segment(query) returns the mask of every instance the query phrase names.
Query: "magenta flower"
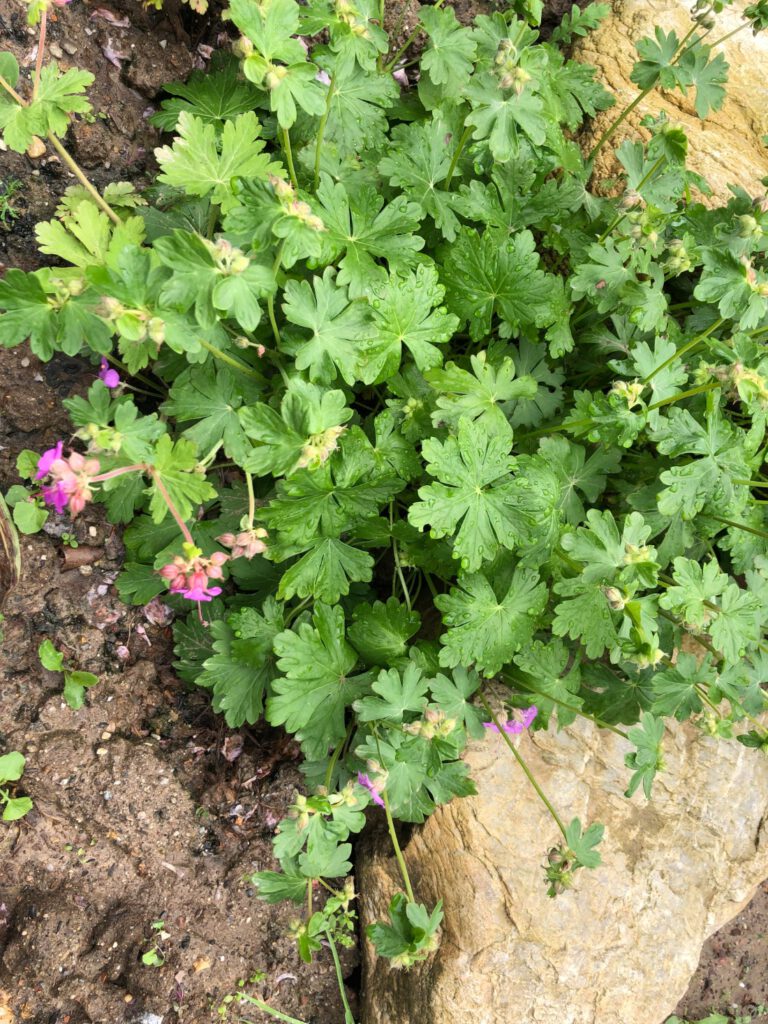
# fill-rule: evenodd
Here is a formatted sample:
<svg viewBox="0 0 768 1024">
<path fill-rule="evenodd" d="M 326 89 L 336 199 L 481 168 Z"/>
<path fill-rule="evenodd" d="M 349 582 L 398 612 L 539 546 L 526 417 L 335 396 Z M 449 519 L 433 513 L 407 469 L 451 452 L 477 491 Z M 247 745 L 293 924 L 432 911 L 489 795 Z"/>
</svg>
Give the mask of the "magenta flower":
<svg viewBox="0 0 768 1024">
<path fill-rule="evenodd" d="M 384 801 L 374 783 L 367 774 L 358 771 L 358 783 L 363 787 L 368 790 L 374 803 L 383 808 L 385 807 Z"/>
<path fill-rule="evenodd" d="M 46 504 L 53 506 L 58 514 L 62 514 L 67 507 L 69 496 L 65 490 L 62 481 L 56 480 L 52 486 L 42 486 L 42 495 Z"/>
<path fill-rule="evenodd" d="M 63 457 L 63 441 L 58 441 L 55 447 L 45 451 L 38 461 L 36 475 L 36 479 L 41 480 L 49 473 L 54 462 Z"/>
<path fill-rule="evenodd" d="M 118 387 L 121 382 L 118 371 L 110 367 L 106 358 L 102 357 L 98 377 L 104 383 L 107 388 L 112 389 Z"/>
<path fill-rule="evenodd" d="M 508 734 L 519 734 L 529 727 L 538 714 L 538 710 L 536 706 L 532 706 L 527 709 L 514 709 L 512 713 L 513 717 L 506 722 L 502 724 L 503 731 Z M 493 722 L 482 722 L 483 726 L 490 731 L 499 733 L 499 727 Z"/>
<path fill-rule="evenodd" d="M 211 587 L 195 587 L 181 592 L 182 596 L 187 599 L 200 602 L 207 602 L 222 593 L 222 588 L 217 586 Z"/>
</svg>

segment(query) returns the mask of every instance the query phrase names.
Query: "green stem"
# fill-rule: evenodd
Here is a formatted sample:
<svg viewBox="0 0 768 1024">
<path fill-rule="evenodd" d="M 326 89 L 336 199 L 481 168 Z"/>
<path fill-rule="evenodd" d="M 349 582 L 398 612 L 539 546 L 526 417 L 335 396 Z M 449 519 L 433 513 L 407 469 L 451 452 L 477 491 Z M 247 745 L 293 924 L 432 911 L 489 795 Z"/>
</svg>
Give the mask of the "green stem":
<svg viewBox="0 0 768 1024">
<path fill-rule="evenodd" d="M 661 165 L 662 163 L 666 162 L 666 155 L 661 155 L 641 180 L 635 188 L 634 191 L 639 193 L 642 188 Z M 626 216 L 626 212 L 622 211 L 614 220 L 604 232 L 600 236 L 597 241 L 597 244 L 602 244 L 608 236 L 614 229 Z"/>
<path fill-rule="evenodd" d="M 267 300 L 268 314 L 275 342 L 277 348 L 281 347 L 281 339 L 279 329 L 276 320 L 274 304 L 274 294 L 270 293 Z M 281 263 L 285 240 L 282 240 L 278 247 L 272 270 L 273 276 L 276 280 Z M 278 363 L 278 368 L 284 380 L 288 381 L 282 365 Z"/>
<path fill-rule="evenodd" d="M 244 472 L 248 496 L 248 529 L 252 530 L 254 525 L 255 505 L 255 499 L 252 476 L 246 469 Z"/>
<path fill-rule="evenodd" d="M 326 927 L 325 932 L 330 948 L 334 963 L 338 987 L 344 1010 L 345 1018 L 345 1024 L 355 1024 L 355 1020 L 348 1002 L 346 994 L 341 966 L 335 943 L 330 928 Z"/>
<path fill-rule="evenodd" d="M 643 384 L 647 384 L 658 374 L 679 358 L 681 358 L 709 336 L 725 322 L 725 318 L 720 318 L 709 326 L 706 330 L 678 349 L 667 359 L 658 366 L 647 376 L 642 381 Z"/>
<path fill-rule="evenodd" d="M 722 384 L 719 382 L 710 382 L 658 401 L 648 406 L 646 411 L 650 412 L 667 405 L 672 404 L 683 399 L 721 388 Z"/>
<path fill-rule="evenodd" d="M 604 132 L 587 157 L 587 164 L 591 163 L 599 151 L 612 137 L 620 126 L 634 109 L 655 89 L 656 83 L 643 91 L 628 105 L 614 122 Z M 679 45 L 672 63 L 677 63 L 684 52 L 686 45 L 698 26 L 694 24 Z"/>
<path fill-rule="evenodd" d="M 517 685 L 525 688 L 526 692 L 552 702 L 562 708 L 591 721 L 600 728 L 604 728 L 626 739 L 628 738 L 626 732 L 595 716 L 563 701 L 549 694 L 544 693 L 536 689 L 526 681 L 510 674 L 506 673 L 513 681 Z"/>
<path fill-rule="evenodd" d="M 416 26 L 396 53 L 394 57 L 385 65 L 384 70 L 387 73 L 391 73 L 404 53 L 407 51 L 414 41 L 423 30 L 422 22 L 418 22 Z M 441 6 L 444 0 L 439 0 L 432 6 L 436 9 Z"/>
<path fill-rule="evenodd" d="M 391 839 L 403 882 L 409 902 L 416 903 L 407 868 L 397 836 L 390 808 L 388 796 L 385 787 L 381 792 L 384 803 L 389 834 Z"/>
<path fill-rule="evenodd" d="M 517 442 L 534 438 L 575 428 L 589 427 L 594 423 L 593 419 L 586 419 L 567 421 L 560 424 L 544 427 L 517 436 Z"/>
<path fill-rule="evenodd" d="M 306 1022 L 282 1013 L 261 1000 L 243 994 L 239 996 L 240 1001 L 249 1003 L 259 1010 L 286 1024 L 306 1024 Z M 256 1023 L 245 1018 L 238 1018 L 240 1024 L 254 1024 Z"/>
<path fill-rule="evenodd" d="M 294 188 L 298 190 L 298 184 L 293 159 L 290 137 L 288 129 L 283 128 L 280 133 L 284 152 L 288 166 L 290 178 Z"/>
<path fill-rule="evenodd" d="M 485 698 L 484 694 L 480 693 L 480 699 L 486 711 L 496 726 L 503 740 L 509 748 L 542 802 L 552 817 L 563 836 L 567 840 L 566 829 L 560 817 L 552 804 L 546 796 L 521 755 L 503 728 L 496 715 Z"/>
<path fill-rule="evenodd" d="M 746 22 L 727 33 L 723 36 L 713 42 L 709 43 L 708 45 L 713 48 L 723 43 L 745 29 L 750 27 L 750 22 Z"/>
<path fill-rule="evenodd" d="M 613 136 L 620 126 L 638 105 L 652 92 L 654 87 L 653 86 L 642 91 L 622 112 L 603 133 L 587 157 L 587 164 L 591 164 L 599 151 Z"/>
<path fill-rule="evenodd" d="M 93 199 L 99 208 L 118 226 L 122 224 L 122 220 L 106 202 L 87 178 L 78 165 L 53 133 L 49 131 L 47 138 L 60 157 Z"/>
<path fill-rule="evenodd" d="M 322 144 L 331 106 L 335 88 L 335 71 L 330 80 L 326 100 L 325 109 L 319 122 L 315 153 L 314 169 L 313 190 L 317 191 L 319 183 Z"/>
<path fill-rule="evenodd" d="M 307 880 L 307 894 L 306 898 L 307 906 L 307 920 L 311 919 L 313 912 L 313 881 L 311 878 Z"/>
<path fill-rule="evenodd" d="M 197 337 L 199 344 L 215 358 L 235 368 L 246 375 L 262 380 L 261 375 L 246 364 L 229 354 L 224 352 L 213 345 L 205 339 Z"/>
<path fill-rule="evenodd" d="M 339 758 L 344 747 L 350 739 L 354 726 L 354 721 L 350 721 L 347 727 L 346 734 L 343 740 L 336 745 L 326 770 L 324 781 L 325 789 L 329 791 L 333 780 L 333 774 Z"/>
<path fill-rule="evenodd" d="M 715 515 L 711 515 L 708 517 L 729 527 L 740 529 L 751 534 L 765 538 L 768 538 L 768 532 L 745 524 Z"/>
<path fill-rule="evenodd" d="M 446 178 L 443 184 L 443 189 L 447 192 L 450 188 L 451 182 L 460 157 L 472 133 L 474 126 L 468 124 L 464 129 L 459 141 L 451 161 Z"/>
</svg>

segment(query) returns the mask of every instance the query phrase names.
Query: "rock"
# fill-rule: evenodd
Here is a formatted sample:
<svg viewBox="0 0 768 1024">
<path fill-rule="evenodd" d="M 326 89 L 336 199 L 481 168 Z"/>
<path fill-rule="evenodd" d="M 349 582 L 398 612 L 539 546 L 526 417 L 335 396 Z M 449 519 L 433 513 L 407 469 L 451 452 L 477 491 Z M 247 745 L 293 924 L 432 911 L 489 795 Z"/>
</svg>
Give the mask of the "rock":
<svg viewBox="0 0 768 1024">
<path fill-rule="evenodd" d="M 666 772 L 657 777 L 650 803 L 638 792 L 629 800 L 623 796 L 630 774 L 623 764 L 628 742 L 581 720 L 558 734 L 547 732 L 521 737 L 520 748 L 540 784 L 567 820 L 578 816 L 584 824 L 599 821 L 606 827 L 600 868 L 577 873 L 575 887 L 551 901 L 545 894 L 542 863 L 560 835 L 500 737 L 490 735 L 466 755 L 480 794 L 439 809 L 408 841 L 405 855 L 418 900 L 431 906 L 442 897 L 445 914 L 441 947 L 434 957 L 406 973 L 390 969 L 365 943 L 363 1024 L 584 1024 L 656 1024 L 674 1010 L 697 966 L 703 941 L 743 907 L 768 872 L 768 758 L 739 744 L 705 737 L 689 725 L 674 725 L 665 736 Z M 363 925 L 382 917 L 392 893 L 401 886 L 385 837 L 364 846 L 357 867 Z"/>
<path fill-rule="evenodd" d="M 689 89 L 687 98 L 676 92 L 654 91 L 639 105 L 596 158 L 595 179 L 600 182 L 615 175 L 618 166 L 612 151 L 626 138 L 637 138 L 641 117 L 664 110 L 670 120 L 684 127 L 689 137 L 689 167 L 705 177 L 713 191 L 712 202 L 730 199 L 729 184 L 739 185 L 752 195 L 763 193 L 759 180 L 768 173 L 768 153 L 760 139 L 768 130 L 768 78 L 760 69 L 768 66 L 768 33 L 753 36 L 748 27 L 718 47 L 730 65 L 727 96 L 722 108 L 702 121 L 694 114 L 694 91 Z M 639 93 L 628 77 L 637 58 L 635 43 L 646 35 L 653 38 L 656 25 L 667 31 L 674 29 L 681 40 L 691 28 L 690 4 L 681 0 L 614 0 L 614 11 L 593 34 L 575 44 L 573 56 L 598 67 L 598 77 L 615 96 L 617 105 L 597 116 L 582 144 L 587 152 L 619 112 Z M 716 26 L 709 38 L 714 41 L 744 23 L 741 13 L 748 0 L 737 0 L 717 17 Z"/>
</svg>

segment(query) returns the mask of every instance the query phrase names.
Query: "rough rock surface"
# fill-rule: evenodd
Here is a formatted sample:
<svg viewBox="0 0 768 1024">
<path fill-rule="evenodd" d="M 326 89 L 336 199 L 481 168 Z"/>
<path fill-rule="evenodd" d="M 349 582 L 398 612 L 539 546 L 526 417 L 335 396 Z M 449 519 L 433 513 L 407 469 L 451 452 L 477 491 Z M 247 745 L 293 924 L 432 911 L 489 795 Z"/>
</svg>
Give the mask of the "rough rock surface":
<svg viewBox="0 0 768 1024">
<path fill-rule="evenodd" d="M 626 137 L 637 138 L 639 122 L 643 116 L 664 110 L 672 121 L 685 127 L 689 140 L 689 167 L 705 177 L 713 191 L 713 199 L 726 200 L 730 197 L 729 184 L 740 185 L 753 196 L 761 192 L 760 179 L 768 173 L 768 151 L 760 140 L 768 131 L 768 78 L 763 71 L 768 65 L 768 33 L 755 36 L 746 28 L 719 47 L 730 66 L 726 101 L 721 109 L 702 120 L 695 115 L 692 89 L 685 98 L 678 92 L 654 91 L 637 107 L 600 154 L 595 164 L 595 178 L 599 181 L 611 177 L 618 170 L 613 151 Z M 645 36 L 653 37 L 657 25 L 668 31 L 674 29 L 682 40 L 691 27 L 690 4 L 679 0 L 613 0 L 613 12 L 596 31 L 574 46 L 574 57 L 597 66 L 599 78 L 616 97 L 616 105 L 596 118 L 583 144 L 587 151 L 625 105 L 635 98 L 639 90 L 628 78 L 637 58 L 635 43 Z M 713 42 L 743 24 L 742 11 L 748 0 L 735 0 L 734 5 L 718 15 L 716 27 L 709 37 Z"/>
<path fill-rule="evenodd" d="M 418 899 L 429 905 L 443 897 L 445 916 L 441 949 L 431 960 L 408 973 L 391 970 L 365 943 L 363 1024 L 466 1024 L 650 1024 L 663 1020 L 675 1008 L 696 968 L 704 939 L 741 909 L 768 872 L 768 763 L 758 752 L 703 736 L 687 725 L 668 731 L 665 746 L 667 771 L 657 779 L 651 803 L 638 793 L 629 801 L 623 795 L 629 774 L 622 761 L 629 745 L 621 738 L 580 722 L 558 734 L 540 733 L 522 738 L 520 748 L 542 786 L 565 817 L 605 823 L 601 868 L 581 872 L 574 889 L 553 900 L 546 898 L 542 868 L 548 848 L 558 840 L 556 829 L 498 735 L 488 737 L 467 754 L 480 795 L 442 807 L 407 843 L 405 854 Z M 357 867 L 364 925 L 383 915 L 391 894 L 399 887 L 394 862 L 379 851 L 389 849 L 383 838 L 364 849 Z"/>
</svg>

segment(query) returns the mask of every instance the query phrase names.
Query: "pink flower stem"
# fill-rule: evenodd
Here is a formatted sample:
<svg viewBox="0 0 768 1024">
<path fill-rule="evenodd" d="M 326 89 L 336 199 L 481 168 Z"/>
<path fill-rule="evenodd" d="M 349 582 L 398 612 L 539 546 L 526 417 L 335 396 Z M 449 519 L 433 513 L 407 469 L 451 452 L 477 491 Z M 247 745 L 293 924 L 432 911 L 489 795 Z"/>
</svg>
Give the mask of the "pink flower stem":
<svg viewBox="0 0 768 1024">
<path fill-rule="evenodd" d="M 147 467 L 158 490 L 166 503 L 168 508 L 179 527 L 186 541 L 193 546 L 195 545 L 194 539 L 186 524 L 181 517 L 172 500 L 159 475 L 153 467 Z"/>
<path fill-rule="evenodd" d="M 105 473 L 90 478 L 92 482 L 100 482 L 130 473 L 139 471 L 144 472 L 151 470 L 146 464 L 141 463 L 125 467 L 121 467 Z"/>
<path fill-rule="evenodd" d="M 41 17 L 35 71 L 32 90 L 32 101 L 34 102 L 37 97 L 40 81 L 45 48 L 47 29 L 47 9 L 43 7 Z"/>
</svg>

